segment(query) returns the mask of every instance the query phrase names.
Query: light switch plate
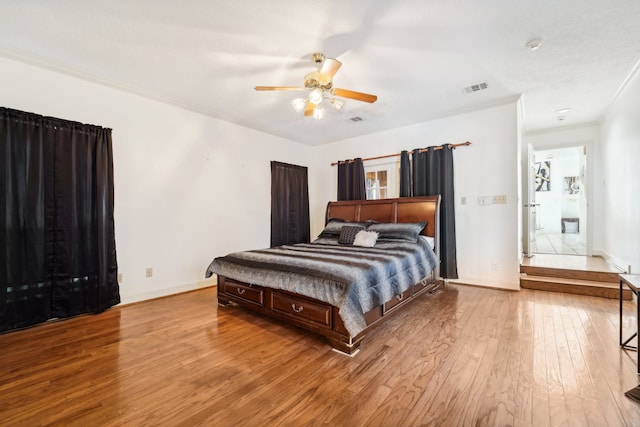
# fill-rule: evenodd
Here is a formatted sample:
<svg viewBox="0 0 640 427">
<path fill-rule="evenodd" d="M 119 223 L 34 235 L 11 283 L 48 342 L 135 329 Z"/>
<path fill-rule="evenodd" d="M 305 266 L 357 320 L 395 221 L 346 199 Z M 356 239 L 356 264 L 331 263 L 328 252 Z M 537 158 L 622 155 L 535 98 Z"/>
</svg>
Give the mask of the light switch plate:
<svg viewBox="0 0 640 427">
<path fill-rule="evenodd" d="M 490 196 L 478 196 L 478 204 L 481 205 L 490 205 L 494 202 L 492 202 L 492 197 Z"/>
</svg>

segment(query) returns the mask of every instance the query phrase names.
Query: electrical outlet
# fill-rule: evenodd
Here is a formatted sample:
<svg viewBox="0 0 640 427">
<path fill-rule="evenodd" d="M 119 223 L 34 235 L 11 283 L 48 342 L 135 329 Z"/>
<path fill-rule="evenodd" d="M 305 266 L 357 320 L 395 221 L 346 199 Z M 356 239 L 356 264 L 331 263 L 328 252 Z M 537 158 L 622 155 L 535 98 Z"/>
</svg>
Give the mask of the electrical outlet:
<svg viewBox="0 0 640 427">
<path fill-rule="evenodd" d="M 467 200 L 466 196 L 462 196 L 461 199 L 461 203 L 462 205 L 466 205 L 467 204 Z"/>
<path fill-rule="evenodd" d="M 148 278 L 153 276 L 153 269 L 151 268 L 147 268 L 146 271 L 146 277 Z"/>
<path fill-rule="evenodd" d="M 118 283 L 123 283 L 124 279 L 123 278 L 123 273 L 118 273 L 117 279 Z"/>
<path fill-rule="evenodd" d="M 493 200 L 493 204 L 506 204 L 506 195 L 494 195 L 492 199 Z"/>
</svg>

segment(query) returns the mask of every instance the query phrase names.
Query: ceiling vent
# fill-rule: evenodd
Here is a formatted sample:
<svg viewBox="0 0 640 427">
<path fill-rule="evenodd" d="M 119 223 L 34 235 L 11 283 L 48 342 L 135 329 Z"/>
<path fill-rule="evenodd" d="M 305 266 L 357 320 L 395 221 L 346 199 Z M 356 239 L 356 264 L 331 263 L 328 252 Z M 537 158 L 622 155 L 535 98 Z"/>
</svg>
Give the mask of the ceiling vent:
<svg viewBox="0 0 640 427">
<path fill-rule="evenodd" d="M 482 82 L 482 83 L 472 85 L 464 88 L 464 93 L 468 94 L 486 89 L 487 89 L 488 86 L 486 82 Z"/>
</svg>

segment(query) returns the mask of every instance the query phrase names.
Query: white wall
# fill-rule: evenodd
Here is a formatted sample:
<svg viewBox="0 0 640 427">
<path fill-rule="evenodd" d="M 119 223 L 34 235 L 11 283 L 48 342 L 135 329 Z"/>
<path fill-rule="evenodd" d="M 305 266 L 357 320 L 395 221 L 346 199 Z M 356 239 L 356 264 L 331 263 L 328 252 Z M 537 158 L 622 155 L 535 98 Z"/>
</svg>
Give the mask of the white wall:
<svg viewBox="0 0 640 427">
<path fill-rule="evenodd" d="M 312 196 L 311 209 L 313 213 L 312 237 L 322 231 L 324 210 L 327 202 L 336 198 L 337 176 L 335 167 L 330 166 L 331 162 L 357 157 L 370 157 L 446 143 L 472 142 L 471 146 L 456 149 L 454 154 L 456 198 L 456 223 L 459 282 L 512 289 L 519 289 L 519 257 L 520 253 L 519 230 L 519 175 L 518 168 L 519 156 L 516 100 L 507 104 L 360 137 L 316 148 L 316 156 L 319 162 L 310 179 L 317 191 Z M 506 205 L 478 206 L 477 196 L 507 195 Z M 461 205 L 461 196 L 467 197 L 467 205 Z"/>
<path fill-rule="evenodd" d="M 372 156 L 432 145 L 470 141 L 473 145 L 455 150 L 456 212 L 459 282 L 513 289 L 518 289 L 519 232 L 518 221 L 519 210 L 518 137 L 516 101 L 493 107 L 318 147 L 310 147 L 262 133 L 116 89 L 0 57 L 0 98 L 3 106 L 113 128 L 116 240 L 120 273 L 125 277 L 120 291 L 125 303 L 209 285 L 203 278 L 205 269 L 212 258 L 233 251 L 269 246 L 270 200 L 270 159 L 308 166 L 312 237 L 322 229 L 326 204 L 336 197 L 336 169 L 329 164 L 340 159 Z M 506 205 L 478 206 L 477 196 L 507 195 Z M 153 267 L 154 277 L 145 278 L 146 267 Z M 467 197 L 467 205 L 460 204 L 461 196 Z"/>
<path fill-rule="evenodd" d="M 601 203 L 603 211 L 603 220 L 596 225 L 602 229 L 602 248 L 605 256 L 623 267 L 631 266 L 631 273 L 640 274 L 640 118 L 640 63 L 624 88 L 608 111 L 601 123 L 601 154 L 598 159 L 602 174 L 596 185 L 602 189 Z"/>
<path fill-rule="evenodd" d="M 308 166 L 312 148 L 105 86 L 0 57 L 0 98 L 2 106 L 54 117 L 99 125 L 113 129 L 116 246 L 119 268 L 125 280 L 121 284 L 121 297 L 125 303 L 196 288 L 210 283 L 204 281 L 204 272 L 212 258 L 232 251 L 270 246 L 270 159 Z M 153 267 L 153 277 L 145 278 L 146 267 Z"/>
</svg>

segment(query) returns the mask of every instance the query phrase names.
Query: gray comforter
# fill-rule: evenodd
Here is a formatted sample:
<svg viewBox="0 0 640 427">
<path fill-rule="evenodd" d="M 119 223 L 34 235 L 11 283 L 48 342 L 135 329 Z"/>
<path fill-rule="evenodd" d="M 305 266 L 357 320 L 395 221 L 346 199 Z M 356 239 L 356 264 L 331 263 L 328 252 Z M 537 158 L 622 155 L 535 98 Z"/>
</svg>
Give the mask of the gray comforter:
<svg viewBox="0 0 640 427">
<path fill-rule="evenodd" d="M 287 245 L 268 249 L 239 252 L 214 259 L 207 269 L 206 277 L 216 274 L 251 284 L 290 291 L 326 302 L 339 308 L 341 317 L 348 332 L 354 337 L 366 327 L 364 313 L 400 294 L 427 276 L 436 266 L 436 257 L 428 242 L 421 238 L 418 243 L 398 242 L 379 242 L 373 247 L 344 246 L 331 239 L 320 239 L 308 244 Z"/>
</svg>

